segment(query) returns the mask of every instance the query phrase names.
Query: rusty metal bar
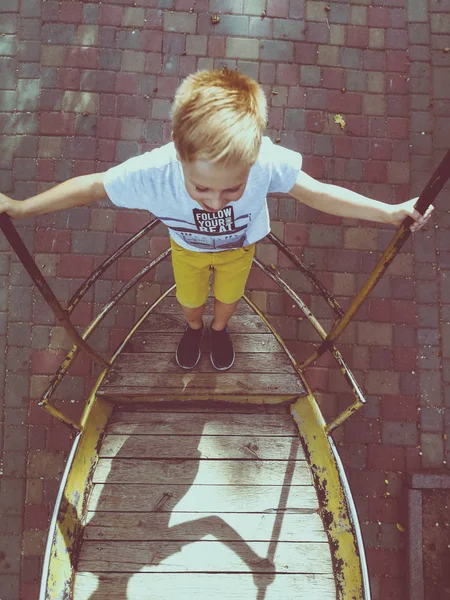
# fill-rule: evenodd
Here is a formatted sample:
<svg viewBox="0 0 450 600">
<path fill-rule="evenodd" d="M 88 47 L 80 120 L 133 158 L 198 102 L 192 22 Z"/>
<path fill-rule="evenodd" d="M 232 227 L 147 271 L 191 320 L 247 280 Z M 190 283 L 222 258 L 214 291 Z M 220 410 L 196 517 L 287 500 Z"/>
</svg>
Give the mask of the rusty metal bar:
<svg viewBox="0 0 450 600">
<path fill-rule="evenodd" d="M 322 339 L 326 338 L 327 334 L 312 312 L 304 303 L 301 299 L 279 275 L 272 269 L 268 267 L 254 256 L 253 263 L 260 269 L 284 291 L 288 294 L 290 298 L 294 300 L 297 305 L 314 328 L 318 333 Z"/>
<path fill-rule="evenodd" d="M 346 409 L 331 422 L 327 427 L 331 427 L 330 432 L 335 428 L 342 423 L 357 410 L 366 404 L 367 402 L 357 382 L 339 350 L 332 344 L 330 350 L 338 365 L 342 374 L 350 387 L 352 392 L 356 399 L 355 403 Z M 305 315 L 321 337 L 325 339 L 327 335 L 325 331 L 312 313 L 299 297 L 281 277 L 271 270 L 255 257 L 252 261 L 283 290 L 295 303 Z M 270 329 L 285 351 L 290 359 L 294 367 L 303 379 L 303 368 L 297 362 L 287 348 L 284 342 L 268 321 L 265 315 L 244 295 L 245 300 L 262 319 Z"/>
<path fill-rule="evenodd" d="M 327 337 L 321 345 L 300 367 L 305 368 L 311 364 L 316 360 L 330 348 L 332 344 L 345 329 L 350 321 L 359 309 L 361 305 L 383 275 L 411 233 L 410 226 L 413 222 L 412 217 L 406 217 L 398 229 L 393 239 L 386 249 L 383 253 L 379 261 L 361 289 L 355 297 L 351 305 L 345 314 L 340 320 L 336 322 Z M 450 176 L 450 150 L 449 150 L 432 176 L 419 198 L 415 206 L 419 213 L 424 214 L 442 189 L 445 183 Z"/>
<path fill-rule="evenodd" d="M 158 298 L 147 309 L 135 324 L 122 341 L 116 349 L 110 361 L 112 366 L 122 351 L 126 344 L 135 332 L 151 313 L 176 287 L 176 284 L 173 284 Z"/>
<path fill-rule="evenodd" d="M 284 341 L 280 335 L 270 322 L 267 317 L 248 296 L 244 295 L 243 298 L 244 300 L 261 319 L 271 332 L 284 351 L 288 357 L 299 376 L 303 380 L 304 378 L 303 374 L 301 371 L 295 358 L 290 351 Z"/>
<path fill-rule="evenodd" d="M 81 431 L 81 425 L 65 415 L 51 404 L 45 405 L 38 404 L 46 410 L 54 417 L 66 425 L 71 429 L 77 432 Z"/>
<path fill-rule="evenodd" d="M 148 233 L 160 223 L 160 219 L 153 219 L 143 228 L 121 246 L 95 270 L 93 272 L 79 288 L 68 302 L 66 308 L 67 314 L 71 313 L 82 298 L 95 282 L 116 260 L 145 235 Z"/>
<path fill-rule="evenodd" d="M 72 324 L 67 313 L 62 307 L 39 269 L 13 224 L 9 216 L 4 213 L 0 215 L 0 228 L 31 278 L 47 303 L 54 313 L 58 324 L 62 326 L 70 337 L 74 344 L 78 345 L 81 350 L 95 362 L 105 368 L 109 364 L 86 343 Z"/>
<path fill-rule="evenodd" d="M 48 387 L 38 402 L 38 406 L 45 408 L 49 405 L 50 400 L 55 390 L 58 386 L 67 372 L 74 359 L 78 353 L 78 348 L 75 344 L 70 351 L 66 355 L 55 374 L 52 378 Z"/>
<path fill-rule="evenodd" d="M 310 282 L 321 294 L 324 299 L 333 311 L 340 317 L 344 316 L 344 311 L 336 299 L 315 276 L 307 266 L 303 263 L 299 257 L 294 253 L 276 236 L 271 232 L 266 236 L 273 244 L 281 250 L 286 257 L 290 259 L 293 263 L 303 274 Z"/>
<path fill-rule="evenodd" d="M 325 429 L 326 434 L 329 435 L 335 429 L 343 423 L 358 410 L 365 404 L 359 401 L 357 399 L 354 403 L 345 409 L 331 422 L 326 424 Z"/>
<path fill-rule="evenodd" d="M 83 334 L 83 339 L 87 339 L 109 312 L 132 287 L 145 275 L 170 254 L 172 249 L 168 248 L 139 272 L 113 296 L 91 323 L 87 327 Z M 46 407 L 49 403 L 54 392 L 63 378 L 78 352 L 78 349 L 75 345 L 67 354 L 51 381 L 48 387 L 42 396 L 39 402 L 39 406 Z M 107 364 L 108 368 L 112 363 L 113 359 Z"/>
</svg>

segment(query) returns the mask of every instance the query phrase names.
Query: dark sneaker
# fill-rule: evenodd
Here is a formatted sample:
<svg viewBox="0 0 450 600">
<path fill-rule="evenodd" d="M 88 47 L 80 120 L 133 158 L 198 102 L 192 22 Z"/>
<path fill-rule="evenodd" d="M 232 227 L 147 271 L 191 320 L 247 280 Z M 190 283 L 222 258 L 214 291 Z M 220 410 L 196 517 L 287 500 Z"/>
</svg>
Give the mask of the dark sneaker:
<svg viewBox="0 0 450 600">
<path fill-rule="evenodd" d="M 210 333 L 211 349 L 210 358 L 215 369 L 222 371 L 230 369 L 234 362 L 235 358 L 235 354 L 230 336 L 229 337 L 228 328 L 219 331 L 213 330 L 211 327 Z"/>
<path fill-rule="evenodd" d="M 192 369 L 198 364 L 201 355 L 200 344 L 204 328 L 203 326 L 198 330 L 190 328 L 187 324 L 185 331 L 179 343 L 176 353 L 176 361 L 179 366 L 184 369 Z"/>
</svg>

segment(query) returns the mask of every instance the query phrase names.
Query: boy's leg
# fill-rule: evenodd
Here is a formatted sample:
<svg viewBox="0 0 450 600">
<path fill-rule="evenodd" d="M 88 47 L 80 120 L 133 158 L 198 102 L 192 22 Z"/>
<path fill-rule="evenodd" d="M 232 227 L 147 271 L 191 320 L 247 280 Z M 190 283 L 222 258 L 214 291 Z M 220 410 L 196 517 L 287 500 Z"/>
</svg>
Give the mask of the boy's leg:
<svg viewBox="0 0 450 600">
<path fill-rule="evenodd" d="M 187 324 L 176 351 L 176 360 L 178 365 L 185 369 L 191 369 L 197 365 L 201 356 L 200 345 L 203 329 L 202 315 L 209 289 L 210 267 L 210 259 L 207 253 L 201 253 L 184 249 L 171 240 L 172 252 L 172 262 L 177 290 L 177 298 L 182 308 Z"/>
<path fill-rule="evenodd" d="M 202 317 L 204 308 L 204 304 L 197 308 L 193 309 L 182 306 L 183 311 L 187 324 L 176 351 L 176 361 L 179 366 L 185 369 L 193 369 L 198 363 L 201 356 L 200 344 L 204 330 Z"/>
<path fill-rule="evenodd" d="M 204 310 L 205 304 L 197 308 L 192 308 L 181 306 L 187 323 L 191 329 L 197 330 L 202 328 L 203 324 L 202 318 Z"/>
<path fill-rule="evenodd" d="M 222 302 L 215 297 L 214 306 L 214 318 L 210 328 L 219 331 L 225 329 L 227 325 L 229 320 L 234 313 L 237 307 L 238 301 L 228 304 Z"/>
<path fill-rule="evenodd" d="M 218 370 L 227 370 L 234 364 L 235 354 L 227 326 L 229 320 L 235 311 L 239 300 L 244 293 L 245 287 L 251 267 L 255 249 L 254 244 L 243 248 L 213 255 L 213 263 L 215 271 L 214 282 L 214 293 L 215 297 L 214 312 L 214 317 L 211 327 L 211 352 L 210 356 L 213 366 Z"/>
</svg>

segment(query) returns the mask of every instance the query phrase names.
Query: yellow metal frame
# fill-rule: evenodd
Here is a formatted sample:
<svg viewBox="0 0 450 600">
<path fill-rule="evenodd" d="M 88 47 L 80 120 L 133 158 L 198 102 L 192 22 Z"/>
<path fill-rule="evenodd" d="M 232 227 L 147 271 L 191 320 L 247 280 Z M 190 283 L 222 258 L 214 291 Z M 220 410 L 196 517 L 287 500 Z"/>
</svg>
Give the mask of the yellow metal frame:
<svg viewBox="0 0 450 600">
<path fill-rule="evenodd" d="M 325 422 L 315 399 L 310 390 L 308 396 L 299 399 L 291 408 L 292 415 L 297 424 L 307 460 L 310 467 L 319 501 L 321 515 L 329 541 L 332 553 L 338 600 L 370 600 L 370 589 L 362 542 L 356 513 L 343 469 L 334 456 L 331 438 L 325 433 Z"/>
<path fill-rule="evenodd" d="M 333 443 L 320 410 L 299 366 L 280 335 L 254 303 L 245 296 L 244 300 L 265 323 L 285 352 L 307 391 L 307 396 L 296 398 L 277 399 L 277 404 L 287 399 L 291 404 L 291 412 L 298 426 L 299 432 L 315 483 L 323 522 L 329 539 L 334 566 L 339 600 L 370 600 L 370 593 L 361 538 L 358 534 L 358 522 L 344 472 L 333 452 Z M 89 398 L 80 423 L 80 432 L 75 440 L 73 453 L 66 470 L 66 482 L 56 507 L 53 525 L 49 533 L 49 540 L 40 600 L 71 600 L 75 577 L 78 554 L 85 524 L 88 500 L 92 485 L 92 475 L 98 460 L 98 452 L 105 428 L 113 408 L 112 404 L 98 396 L 98 389 L 107 373 L 106 369 L 100 376 Z M 120 345 L 111 359 L 113 364 L 133 334 L 158 304 L 174 290 L 173 285 L 148 308 Z M 229 401 L 260 403 L 264 402 L 264 398 L 243 396 L 235 399 L 223 398 Z M 199 400 L 199 396 L 191 396 L 190 400 Z"/>
<path fill-rule="evenodd" d="M 320 410 L 301 369 L 282 338 L 263 313 L 247 296 L 243 299 L 264 322 L 285 352 L 307 391 L 307 397 L 280 397 L 276 399 L 256 396 L 223 397 L 224 400 L 242 403 L 256 403 L 294 401 L 292 413 L 298 425 L 300 434 L 315 482 L 321 508 L 322 518 L 331 546 L 339 600 L 370 600 L 370 589 L 364 578 L 365 568 L 363 544 L 355 533 L 356 513 L 350 518 L 353 505 L 350 494 L 343 491 L 348 488 L 345 475 L 333 453 L 332 439 L 328 435 L 333 424 L 326 425 Z M 73 456 L 67 467 L 67 480 L 56 508 L 56 515 L 46 562 L 47 572 L 44 576 L 40 600 L 71 600 L 79 548 L 85 523 L 87 504 L 91 488 L 92 475 L 98 460 L 98 450 L 107 422 L 112 411 L 112 404 L 98 396 L 98 389 L 108 370 L 104 370 L 100 376 L 91 394 L 79 425 L 80 432 L 75 443 Z M 149 307 L 125 337 L 110 360 L 111 367 L 131 337 L 148 316 L 173 290 L 173 285 Z M 183 400 L 210 400 L 210 396 L 191 395 Z M 86 333 L 90 333 L 95 325 L 91 324 Z M 353 411 L 352 406 L 347 409 L 349 413 Z"/>
<path fill-rule="evenodd" d="M 41 583 L 40 600 L 71 600 L 79 546 L 83 533 L 89 496 L 92 486 L 92 476 L 98 460 L 98 453 L 106 425 L 113 409 L 110 403 L 96 397 L 96 392 L 106 373 L 105 370 L 100 376 L 88 400 L 80 423 L 81 429 L 74 441 L 73 451 L 67 463 L 59 498 L 57 500 L 50 530 Z"/>
<path fill-rule="evenodd" d="M 309 395 L 297 399 L 291 406 L 291 412 L 296 422 L 318 495 L 321 515 L 329 540 L 337 586 L 337 600 L 370 600 L 370 591 L 364 557 L 364 552 L 356 514 L 344 472 L 333 451 L 332 439 L 326 434 L 324 421 L 316 400 L 301 375 Z M 105 428 L 112 411 L 112 404 L 98 398 L 96 394 L 106 372 L 99 377 L 90 397 L 81 424 L 81 430 L 74 444 L 74 451 L 67 467 L 66 483 L 56 507 L 53 527 L 49 533 L 49 546 L 44 568 L 40 600 L 72 600 L 78 554 L 85 524 L 88 498 L 92 487 L 92 475 L 98 460 L 98 452 Z"/>
</svg>

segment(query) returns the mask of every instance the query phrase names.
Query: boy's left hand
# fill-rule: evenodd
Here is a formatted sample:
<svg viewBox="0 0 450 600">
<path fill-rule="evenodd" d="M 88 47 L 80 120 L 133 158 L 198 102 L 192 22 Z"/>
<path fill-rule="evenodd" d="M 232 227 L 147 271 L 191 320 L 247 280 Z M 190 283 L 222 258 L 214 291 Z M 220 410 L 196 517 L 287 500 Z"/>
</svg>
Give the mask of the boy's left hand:
<svg viewBox="0 0 450 600">
<path fill-rule="evenodd" d="M 391 223 L 397 226 L 399 226 L 408 215 L 414 220 L 409 229 L 414 232 L 422 228 L 427 223 L 431 216 L 434 208 L 431 204 L 423 216 L 417 211 L 414 207 L 417 202 L 418 198 L 415 198 L 397 205 L 391 206 L 392 211 L 391 214 Z"/>
</svg>

